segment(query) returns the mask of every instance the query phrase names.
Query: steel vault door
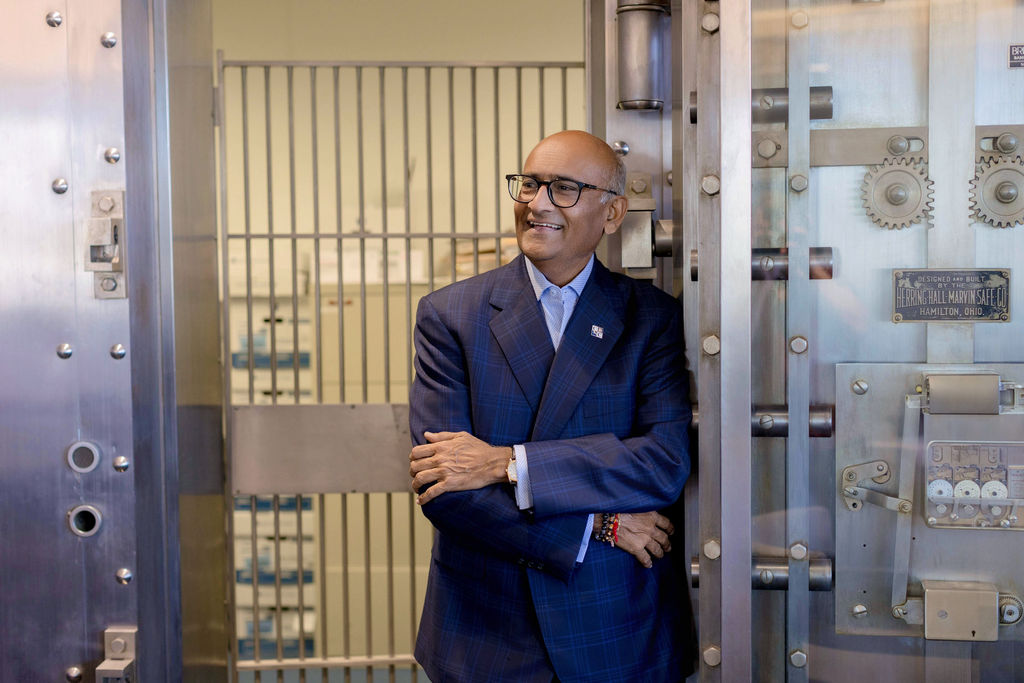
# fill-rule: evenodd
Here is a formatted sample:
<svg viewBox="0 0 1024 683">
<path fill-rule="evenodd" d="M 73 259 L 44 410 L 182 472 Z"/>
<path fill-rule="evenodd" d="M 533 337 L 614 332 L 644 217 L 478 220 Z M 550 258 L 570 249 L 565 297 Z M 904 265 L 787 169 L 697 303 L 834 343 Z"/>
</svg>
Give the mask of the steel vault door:
<svg viewBox="0 0 1024 683">
<path fill-rule="evenodd" d="M 151 362 L 160 345 L 160 277 L 149 270 L 155 260 L 151 75 L 124 89 L 125 54 L 134 54 L 133 77 L 151 70 L 149 5 L 135 2 L 122 13 L 121 2 L 2 2 L 5 37 L 0 46 L 0 129 L 4 158 L 0 165 L 4 198 L 0 202 L 0 301 L 2 306 L 0 379 L 3 488 L 0 497 L 0 633 L 0 681 L 48 681 L 140 680 L 172 680 L 174 669 L 161 663 L 181 657 L 172 631 L 178 614 L 166 539 L 174 540 L 174 508 L 165 500 L 164 435 L 173 422 L 158 423 L 161 395 L 174 372 Z M 141 554 L 136 541 L 140 531 L 152 539 Z M 126 98 L 136 119 L 127 126 L 123 114 Z M 137 655 L 148 658 L 154 666 L 138 667 Z"/>
</svg>

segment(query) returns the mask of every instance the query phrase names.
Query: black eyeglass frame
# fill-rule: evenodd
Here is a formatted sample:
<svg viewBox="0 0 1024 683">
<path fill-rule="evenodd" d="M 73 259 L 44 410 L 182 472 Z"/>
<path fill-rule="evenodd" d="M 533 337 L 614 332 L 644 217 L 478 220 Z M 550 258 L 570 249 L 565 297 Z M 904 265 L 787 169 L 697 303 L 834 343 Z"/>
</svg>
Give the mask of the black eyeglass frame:
<svg viewBox="0 0 1024 683">
<path fill-rule="evenodd" d="M 619 193 L 609 189 L 586 183 L 569 178 L 555 178 L 545 181 L 530 175 L 518 173 L 520 174 L 507 174 L 505 178 L 507 182 L 507 188 L 510 196 L 516 203 L 528 203 L 533 200 L 536 196 L 526 200 L 520 199 L 512 192 L 512 184 L 516 178 L 530 179 L 534 181 L 538 184 L 537 193 L 539 193 L 542 186 L 546 185 L 549 199 L 554 206 L 561 208 L 571 208 L 577 204 L 582 194 L 582 189 L 591 189 L 598 190 L 609 193 L 615 196 L 619 196 Z M 576 185 L 578 188 L 576 200 L 571 204 L 564 206 L 558 203 L 554 198 L 551 187 L 552 182 L 567 182 Z"/>
</svg>

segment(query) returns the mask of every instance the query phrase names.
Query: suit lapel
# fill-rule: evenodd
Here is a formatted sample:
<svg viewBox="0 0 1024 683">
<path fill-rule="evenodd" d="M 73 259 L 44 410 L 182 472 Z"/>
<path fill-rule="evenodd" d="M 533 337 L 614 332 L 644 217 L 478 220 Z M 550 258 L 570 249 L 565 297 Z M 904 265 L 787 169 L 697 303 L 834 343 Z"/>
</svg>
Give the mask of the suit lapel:
<svg viewBox="0 0 1024 683">
<path fill-rule="evenodd" d="M 490 328 L 516 380 L 534 412 L 538 410 L 554 353 L 547 328 L 542 316 L 525 268 L 524 257 L 520 256 L 504 268 L 492 291 L 490 304 L 499 311 L 490 320 Z"/>
<path fill-rule="evenodd" d="M 602 366 L 624 330 L 624 304 L 622 296 L 609 272 L 600 262 L 595 262 L 591 276 L 577 304 L 564 334 L 548 375 L 531 439 L 535 441 L 558 438 L 583 395 Z"/>
</svg>

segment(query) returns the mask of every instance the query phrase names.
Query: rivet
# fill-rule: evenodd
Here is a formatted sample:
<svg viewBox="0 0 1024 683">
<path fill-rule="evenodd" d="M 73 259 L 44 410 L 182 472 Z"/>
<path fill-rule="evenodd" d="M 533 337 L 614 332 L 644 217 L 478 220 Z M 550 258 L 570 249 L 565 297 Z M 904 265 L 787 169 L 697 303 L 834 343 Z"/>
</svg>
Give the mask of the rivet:
<svg viewBox="0 0 1024 683">
<path fill-rule="evenodd" d="M 105 32 L 101 37 L 101 44 L 106 48 L 113 48 L 117 43 L 117 37 L 114 33 L 110 32 Z"/>
<path fill-rule="evenodd" d="M 1000 527 L 1004 528 L 1008 528 L 1011 526 L 1009 520 L 1004 519 L 1000 521 Z"/>
<path fill-rule="evenodd" d="M 630 188 L 633 193 L 638 194 L 645 192 L 648 188 L 646 181 L 640 178 L 636 178 L 630 183 Z"/>
<path fill-rule="evenodd" d="M 795 336 L 790 341 L 790 348 L 792 352 L 799 354 L 806 352 L 808 345 L 807 340 L 801 336 Z"/>
<path fill-rule="evenodd" d="M 713 33 L 717 32 L 720 26 L 720 19 L 717 13 L 705 13 L 702 17 L 701 22 L 701 26 L 703 30 L 709 33 Z"/>
<path fill-rule="evenodd" d="M 794 650 L 790 655 L 790 663 L 797 668 L 802 668 L 806 666 L 807 662 L 807 654 L 800 650 Z"/>
<path fill-rule="evenodd" d="M 910 148 L 909 141 L 903 136 L 897 135 L 889 138 L 887 142 L 887 148 L 890 153 L 894 155 L 901 155 L 907 152 Z"/>
<path fill-rule="evenodd" d="M 77 666 L 72 666 L 65 670 L 65 674 L 66 680 L 70 683 L 79 683 L 83 678 L 83 672 L 81 668 Z"/>
<path fill-rule="evenodd" d="M 702 178 L 701 185 L 702 192 L 712 196 L 718 194 L 721 188 L 721 183 L 719 178 L 714 175 L 707 175 Z"/>
<path fill-rule="evenodd" d="M 702 348 L 707 355 L 717 355 L 721 349 L 721 343 L 719 338 L 715 335 L 709 335 L 702 340 Z"/>
<path fill-rule="evenodd" d="M 995 142 L 995 146 L 997 149 L 1005 154 L 1015 151 L 1019 143 L 1018 138 L 1012 133 L 1004 133 L 999 136 Z"/>
<path fill-rule="evenodd" d="M 61 26 L 63 21 L 63 17 L 59 11 L 50 11 L 46 16 L 46 23 L 51 27 L 55 28 Z"/>
<path fill-rule="evenodd" d="M 115 576 L 117 582 L 123 585 L 126 585 L 132 581 L 133 577 L 133 573 L 127 568 L 121 568 L 116 571 Z"/>
<path fill-rule="evenodd" d="M 857 478 L 856 472 L 852 470 L 845 472 L 844 478 L 848 481 L 855 482 Z"/>
<path fill-rule="evenodd" d="M 928 517 L 926 521 L 926 522 L 929 526 L 933 526 L 937 524 L 937 519 L 934 517 Z"/>
<path fill-rule="evenodd" d="M 112 346 L 110 350 L 110 354 L 113 359 L 119 360 L 124 358 L 126 354 L 126 349 L 123 344 L 117 343 Z"/>
<path fill-rule="evenodd" d="M 1016 185 L 1010 181 L 1006 181 L 1001 183 L 996 187 L 995 196 L 1001 203 L 1008 204 L 1012 203 L 1019 197 L 1019 191 Z"/>
<path fill-rule="evenodd" d="M 884 472 L 885 470 L 885 465 L 881 463 L 879 463 L 876 467 L 876 471 L 880 472 Z"/>
<path fill-rule="evenodd" d="M 706 664 L 711 667 L 718 667 L 721 663 L 721 650 L 716 646 L 710 646 L 703 651 L 703 659 Z"/>
<path fill-rule="evenodd" d="M 111 147 L 106 149 L 104 153 L 104 157 L 107 162 L 111 164 L 115 164 L 121 159 L 121 154 L 117 147 Z"/>
<path fill-rule="evenodd" d="M 54 193 L 61 195 L 67 192 L 69 186 L 67 180 L 63 178 L 56 178 L 52 183 L 52 189 Z"/>
<path fill-rule="evenodd" d="M 862 604 L 857 604 L 852 608 L 851 612 L 854 617 L 859 618 L 866 616 L 868 614 L 868 610 L 866 606 Z"/>
<path fill-rule="evenodd" d="M 791 558 L 797 560 L 804 560 L 807 556 L 807 550 L 806 546 L 799 542 L 791 545 L 789 552 Z"/>
<path fill-rule="evenodd" d="M 63 343 L 57 346 L 57 354 L 59 358 L 63 359 L 67 359 L 72 356 L 73 350 L 70 344 L 66 343 Z"/>
<path fill-rule="evenodd" d="M 110 292 L 116 290 L 117 286 L 117 279 L 110 277 L 105 277 L 100 281 L 100 286 L 103 291 Z"/>
<path fill-rule="evenodd" d="M 704 554 L 708 559 L 717 560 L 721 555 L 721 547 L 718 541 L 714 540 L 709 540 L 704 544 L 703 549 Z"/>
<path fill-rule="evenodd" d="M 128 458 L 122 455 L 120 455 L 115 457 L 112 463 L 113 468 L 118 472 L 122 473 L 128 470 L 130 465 Z"/>
<path fill-rule="evenodd" d="M 856 379 L 851 385 L 851 389 L 855 394 L 859 395 L 863 395 L 867 393 L 869 388 L 868 384 L 865 380 L 861 379 Z"/>
<path fill-rule="evenodd" d="M 757 150 L 758 153 L 762 158 L 769 159 L 775 155 L 778 150 L 778 146 L 775 141 L 767 138 L 765 138 L 758 143 Z"/>
<path fill-rule="evenodd" d="M 790 180 L 790 186 L 793 191 L 801 192 L 807 189 L 808 185 L 808 180 L 806 176 L 800 174 L 796 174 Z"/>
<path fill-rule="evenodd" d="M 673 173 L 671 170 L 666 173 L 666 183 L 670 186 L 672 186 L 673 182 Z"/>
<path fill-rule="evenodd" d="M 628 143 L 624 141 L 619 140 L 611 143 L 611 147 L 615 153 L 621 156 L 625 156 L 629 154 L 630 149 Z"/>
<path fill-rule="evenodd" d="M 806 27 L 809 23 L 809 18 L 806 12 L 798 11 L 793 14 L 791 20 L 792 25 L 798 29 Z"/>
<path fill-rule="evenodd" d="M 906 186 L 897 183 L 890 186 L 886 189 L 886 198 L 889 203 L 895 206 L 903 205 L 909 199 L 909 192 Z"/>
<path fill-rule="evenodd" d="M 97 205 L 100 210 L 108 214 L 115 206 L 115 200 L 109 196 L 105 195 L 100 198 Z"/>
</svg>

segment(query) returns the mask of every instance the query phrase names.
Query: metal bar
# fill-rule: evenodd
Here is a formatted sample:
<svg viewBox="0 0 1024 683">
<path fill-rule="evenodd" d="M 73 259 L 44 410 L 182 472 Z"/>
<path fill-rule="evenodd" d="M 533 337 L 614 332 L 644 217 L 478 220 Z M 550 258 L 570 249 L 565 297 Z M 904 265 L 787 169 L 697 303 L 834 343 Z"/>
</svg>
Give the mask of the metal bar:
<svg viewBox="0 0 1024 683">
<path fill-rule="evenodd" d="M 403 162 L 404 219 L 405 247 L 405 270 L 404 295 L 406 308 L 405 312 L 406 364 L 406 386 L 410 387 L 413 380 L 412 309 L 411 270 L 411 258 L 412 246 L 409 237 L 411 230 L 409 159 L 409 123 L 408 100 L 408 76 L 407 69 L 402 67 L 402 98 Z"/>
<path fill-rule="evenodd" d="M 789 92 L 794 86 L 791 82 L 789 88 L 761 88 L 753 90 L 751 94 L 751 111 L 753 123 L 780 123 L 787 122 L 791 111 Z M 807 111 L 811 119 L 818 120 L 832 119 L 833 113 L 833 88 L 829 86 L 808 87 L 809 99 L 799 98 L 807 102 L 807 107 L 792 107 L 797 111 Z M 697 92 L 691 92 L 689 99 L 689 115 L 691 124 L 697 122 Z"/>
<path fill-rule="evenodd" d="M 539 104 L 538 109 L 539 129 L 539 135 L 542 140 L 545 135 L 544 115 L 545 111 L 545 71 L 543 67 L 538 69 L 538 96 Z"/>
<path fill-rule="evenodd" d="M 432 109 L 431 90 L 432 73 L 428 68 L 425 72 L 426 137 L 427 203 L 428 238 L 434 231 L 433 190 L 433 159 L 432 155 L 433 141 Z M 433 292 L 435 279 L 435 264 L 434 241 L 430 238 L 427 243 L 428 251 L 428 287 Z"/>
<path fill-rule="evenodd" d="M 325 551 L 326 543 L 326 523 L 325 494 L 319 494 L 317 498 L 318 524 L 318 547 L 319 605 L 317 621 L 320 638 L 320 651 L 322 656 L 326 656 L 328 648 L 326 619 L 327 613 L 327 607 L 326 555 Z M 322 683 L 328 683 L 328 670 L 325 666 L 322 670 Z"/>
<path fill-rule="evenodd" d="M 368 371 L 367 348 L 366 279 L 366 247 L 365 238 L 359 237 L 360 276 L 360 320 L 362 399 L 364 403 L 368 402 Z M 364 145 L 362 70 L 356 69 L 357 109 L 358 180 L 359 190 L 359 224 L 362 229 L 365 225 Z"/>
<path fill-rule="evenodd" d="M 268 295 L 268 321 L 270 328 L 271 403 L 277 405 L 277 361 L 276 328 L 275 273 L 274 250 L 274 241 L 270 238 L 267 243 L 268 247 L 269 290 Z M 270 67 L 266 66 L 264 70 L 265 92 L 265 123 L 267 166 L 267 205 L 268 217 L 267 236 L 274 235 L 272 166 L 272 140 L 270 94 L 271 85 L 270 78 Z"/>
<path fill-rule="evenodd" d="M 788 557 L 754 557 L 751 567 L 751 588 L 755 590 L 787 590 L 789 585 L 789 568 Z M 823 592 L 833 591 L 833 566 L 831 558 L 814 558 L 809 561 L 809 590 Z M 691 578 L 691 587 L 700 588 L 700 565 L 698 557 L 693 557 L 690 564 Z"/>
<path fill-rule="evenodd" d="M 561 130 L 566 130 L 568 126 L 567 119 L 568 98 L 567 81 L 567 68 L 563 66 L 560 68 L 561 72 L 561 92 L 562 96 L 561 101 L 561 111 L 562 115 L 561 126 Z"/>
<path fill-rule="evenodd" d="M 333 670 L 343 668 L 389 666 L 411 664 L 416 664 L 413 654 L 397 654 L 393 656 L 386 655 L 353 657 L 330 657 L 308 658 L 304 660 L 290 659 L 266 660 L 262 662 L 243 661 L 238 663 L 238 669 L 242 671 L 255 671 L 279 669 L 284 670 L 293 670 L 309 667 L 321 668 Z"/>
<path fill-rule="evenodd" d="M 454 99 L 453 68 L 447 68 L 448 120 L 449 166 L 449 201 L 451 224 L 453 233 L 457 232 L 455 188 L 455 160 Z M 451 239 L 450 244 L 450 260 L 451 280 L 454 284 L 457 279 L 456 261 L 457 261 L 456 239 Z"/>
<path fill-rule="evenodd" d="M 477 91 L 477 71 L 474 67 L 470 72 L 471 76 L 471 148 L 473 188 L 472 193 L 472 204 L 473 208 L 471 229 L 475 229 L 479 220 L 479 189 L 478 184 L 479 178 L 478 174 L 477 123 L 478 112 Z M 472 241 L 473 253 L 473 275 L 480 273 L 479 248 L 479 239 L 475 237 Z"/>
<path fill-rule="evenodd" d="M 296 545 L 297 583 L 297 601 L 299 628 L 299 659 L 303 661 L 306 657 L 305 648 L 306 636 L 304 619 L 305 615 L 304 586 L 304 570 L 303 555 L 304 537 L 302 520 L 303 504 L 303 498 L 301 494 L 295 496 L 296 504 Z M 305 683 L 306 677 L 304 668 L 300 673 L 300 682 Z"/>
<path fill-rule="evenodd" d="M 364 578 L 364 600 L 366 648 L 367 655 L 372 655 L 374 650 L 373 646 L 372 581 L 371 565 L 370 520 L 370 494 L 363 494 L 363 504 Z M 368 683 L 372 683 L 373 677 L 373 669 L 368 663 L 366 673 Z"/>
<path fill-rule="evenodd" d="M 501 198 L 504 191 L 500 155 L 500 115 L 499 92 L 499 70 L 495 67 L 492 71 L 493 79 L 493 122 L 495 170 L 494 175 L 495 183 L 494 189 L 495 193 L 495 213 L 494 217 L 495 243 L 495 263 L 496 267 L 501 265 L 501 239 L 500 235 L 501 223 Z"/>
<path fill-rule="evenodd" d="M 342 618 L 342 649 L 343 657 L 347 659 L 351 654 L 351 605 L 349 584 L 350 580 L 348 513 L 348 500 L 349 494 L 341 493 L 341 527 L 342 601 L 344 606 Z M 346 672 L 346 681 L 350 678 L 349 672 Z"/>
<path fill-rule="evenodd" d="M 253 626 L 254 661 L 259 662 L 261 658 L 261 642 L 262 638 L 260 624 L 260 604 L 258 587 L 259 583 L 259 566 L 257 550 L 258 540 L 257 514 L 258 498 L 254 495 L 249 498 L 250 504 L 251 580 L 253 596 L 253 606 L 252 610 Z"/>
<path fill-rule="evenodd" d="M 467 68 L 584 68 L 585 62 L 567 61 L 535 61 L 519 62 L 494 60 L 488 61 L 407 61 L 309 60 L 305 61 L 289 60 L 227 60 L 222 63 L 227 67 L 259 66 L 282 67 L 305 67 L 390 68 L 406 67 L 415 68 L 445 68 L 450 67 Z"/>
<path fill-rule="evenodd" d="M 732 284 L 727 291 L 721 287 L 718 294 L 721 320 L 720 401 L 720 427 L 721 469 L 730 473 L 730 485 L 720 487 L 722 539 L 721 571 L 722 575 L 721 678 L 726 681 L 751 680 L 751 597 L 748 572 L 751 559 L 751 505 L 750 486 L 751 442 L 745 426 L 751 400 L 751 291 L 749 286 Z M 720 241 L 721 282 L 746 282 L 751 246 L 751 163 L 750 156 L 751 122 L 749 102 L 751 86 L 751 12 L 749 0 L 718 4 L 721 21 L 719 71 L 721 128 L 719 141 L 721 169 Z"/>
<path fill-rule="evenodd" d="M 343 248 L 342 182 L 340 114 L 340 70 L 336 67 L 332 70 L 333 90 L 334 139 L 335 172 L 336 236 L 337 261 L 336 265 L 337 287 L 337 304 L 338 312 L 337 331 L 338 335 L 339 399 L 342 404 L 346 399 L 345 372 L 344 307 Z"/>
<path fill-rule="evenodd" d="M 281 549 L 280 544 L 281 540 L 280 523 L 280 496 L 275 493 L 272 497 L 274 546 L 274 577 L 275 607 L 274 614 L 276 650 L 277 659 L 283 659 L 283 638 L 281 618 L 282 601 L 281 596 Z"/>
<path fill-rule="evenodd" d="M 417 514 L 417 509 L 413 496 L 410 492 L 406 497 L 408 504 L 409 544 L 409 571 L 410 577 L 409 581 L 410 599 L 410 643 L 414 646 L 416 641 L 417 629 L 416 607 L 418 603 L 416 593 L 417 582 L 416 577 L 416 546 L 415 542 L 416 536 L 415 529 Z M 416 668 L 414 664 L 412 674 L 413 680 L 416 681 Z"/>
<path fill-rule="evenodd" d="M 515 69 L 516 79 L 516 152 L 518 159 L 518 166 L 517 170 L 521 171 L 523 164 L 523 132 L 522 128 L 523 124 L 522 117 L 522 67 L 518 65 Z"/>
<path fill-rule="evenodd" d="M 915 472 L 917 465 L 917 455 L 920 449 L 922 414 L 921 399 L 920 395 L 906 395 L 904 403 L 904 417 L 901 437 L 900 462 L 897 495 L 900 500 L 913 500 Z M 893 580 L 890 606 L 895 607 L 906 603 L 908 583 L 911 545 L 912 509 L 903 511 L 897 505 L 893 558 Z"/>
<path fill-rule="evenodd" d="M 387 596 L 388 652 L 388 656 L 394 656 L 396 647 L 395 637 L 396 633 L 395 612 L 394 549 L 394 540 L 392 498 L 392 493 L 385 493 L 386 515 L 386 538 Z M 395 676 L 395 668 L 393 664 L 389 666 L 389 678 L 393 683 Z"/>
<path fill-rule="evenodd" d="M 387 176 L 387 157 L 385 115 L 386 108 L 385 97 L 385 72 L 382 67 L 378 73 L 380 150 L 381 159 L 382 232 L 386 235 L 382 240 L 382 303 L 383 339 L 384 403 L 390 403 L 390 357 L 389 310 L 390 288 L 388 264 L 389 260 L 388 247 L 388 225 Z"/>
<path fill-rule="evenodd" d="M 785 437 L 789 434 L 790 423 L 788 411 L 786 406 L 765 405 L 758 405 L 753 407 L 751 414 L 751 436 L 762 437 Z M 831 405 L 813 405 L 809 407 L 808 436 L 814 438 L 830 438 L 834 431 L 834 418 L 835 408 Z M 699 404 L 692 405 L 693 417 L 691 425 L 691 430 L 699 431 L 701 422 Z"/>
<path fill-rule="evenodd" d="M 412 239 L 457 239 L 466 237 L 467 233 L 463 232 L 451 231 L 445 232 L 438 231 L 434 232 L 409 233 L 408 237 Z M 387 233 L 377 232 L 354 231 L 345 233 L 345 237 L 350 238 L 373 239 L 384 239 Z M 496 232 L 472 232 L 473 237 L 485 238 L 506 236 L 506 233 Z M 244 235 L 229 235 L 228 240 L 251 239 L 268 240 L 268 236 L 258 235 L 248 238 Z M 330 235 L 308 233 L 301 236 L 310 239 L 336 239 L 336 236 Z M 291 239 L 290 235 L 284 234 L 269 236 L 269 239 Z"/>
<path fill-rule="evenodd" d="M 298 269 L 296 235 L 296 189 L 294 123 L 294 77 L 293 68 L 289 67 L 287 71 L 288 117 L 290 216 L 290 246 L 291 266 L 292 360 L 294 395 L 294 401 L 297 405 L 300 400 L 299 359 L 299 343 L 298 322 L 299 318 L 298 301 Z"/>
<path fill-rule="evenodd" d="M 789 279 L 789 248 L 754 248 L 751 255 L 751 280 L 781 281 Z M 832 279 L 834 270 L 834 262 L 833 251 L 831 247 L 811 247 L 808 251 L 808 275 L 810 280 L 823 279 Z M 699 277 L 699 256 L 696 250 L 691 250 L 690 255 L 690 275 L 691 281 L 697 281 Z"/>
<path fill-rule="evenodd" d="M 254 395 L 254 369 L 255 365 L 254 348 L 252 277 L 252 259 L 251 240 L 247 239 L 245 244 L 246 300 L 247 358 L 248 395 L 249 403 L 253 403 Z M 244 234 L 247 238 L 251 238 L 250 181 L 248 106 L 247 69 L 243 69 L 241 73 L 242 83 L 242 122 L 243 144 L 243 166 Z M 230 312 L 230 298 L 225 291 L 224 307 Z M 224 276 L 225 288 L 230 280 L 229 273 L 225 271 Z M 228 402 L 232 402 L 232 394 L 226 394 Z M 228 249 L 226 240 L 223 245 L 226 255 Z M 225 333 L 229 344 L 232 335 Z M 226 358 L 231 357 L 229 348 Z M 227 224 L 225 220 L 225 235 L 227 231 Z M 229 326 L 224 330 L 231 330 Z M 226 176 L 226 167 L 223 172 Z"/>
<path fill-rule="evenodd" d="M 786 448 L 786 527 L 789 575 L 786 602 L 786 673 L 788 682 L 802 683 L 808 680 L 809 624 L 809 536 L 810 446 L 809 433 L 810 349 L 807 342 L 811 328 L 808 243 L 810 224 L 809 186 L 810 170 L 810 110 L 808 1 L 804 0 L 788 0 L 787 71 L 789 96 L 788 123 L 789 168 L 787 172 L 786 225 L 790 277 L 786 289 L 786 325 L 789 350 L 786 366 L 786 388 L 790 427 Z"/>
<path fill-rule="evenodd" d="M 321 277 L 320 240 L 314 240 L 313 245 L 314 311 L 314 322 L 313 335 L 315 348 L 316 376 L 316 403 L 323 403 L 323 371 L 321 303 Z M 320 236 L 319 164 L 318 151 L 319 147 L 318 136 L 318 113 L 316 69 L 310 69 L 311 111 L 311 148 L 314 235 Z"/>
</svg>

